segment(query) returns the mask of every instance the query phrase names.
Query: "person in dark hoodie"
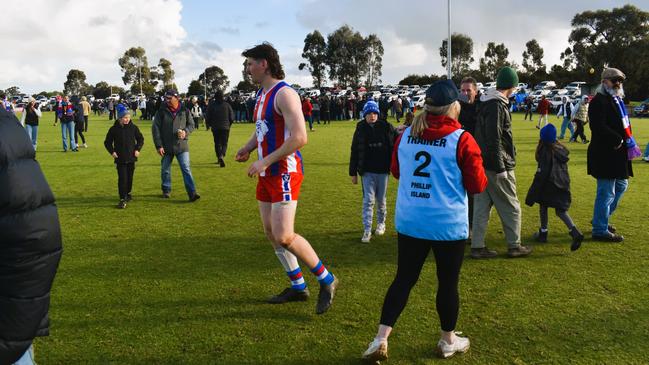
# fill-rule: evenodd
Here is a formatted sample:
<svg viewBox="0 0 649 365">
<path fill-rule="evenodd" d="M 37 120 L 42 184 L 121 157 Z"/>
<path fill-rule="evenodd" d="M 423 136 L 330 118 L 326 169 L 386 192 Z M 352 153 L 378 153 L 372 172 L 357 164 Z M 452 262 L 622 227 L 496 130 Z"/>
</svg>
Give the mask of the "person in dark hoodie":
<svg viewBox="0 0 649 365">
<path fill-rule="evenodd" d="M 466 77 L 461 81 L 460 86 L 461 95 L 459 100 L 461 108 L 458 122 L 459 121 L 463 129 L 475 137 L 475 128 L 477 121 L 477 110 L 479 102 L 479 98 L 477 85 L 477 81 L 471 77 Z M 469 222 L 470 232 L 472 227 L 473 209 L 473 194 L 468 195 L 469 202 L 468 206 Z"/>
<path fill-rule="evenodd" d="M 210 104 L 206 118 L 206 126 L 212 130 L 215 151 L 217 159 L 217 163 L 221 167 L 225 167 L 224 157 L 226 155 L 229 137 L 230 128 L 235 119 L 233 109 L 229 103 L 224 101 L 223 93 L 221 90 L 217 90 L 214 95 L 214 99 Z"/>
<path fill-rule="evenodd" d="M 471 246 L 471 257 L 476 259 L 485 258 L 492 258 L 497 256 L 497 252 L 486 247 L 485 238 L 492 207 L 494 205 L 500 217 L 508 246 L 508 256 L 511 258 L 527 256 L 531 253 L 532 248 L 521 245 L 521 210 L 516 191 L 516 179 L 514 173 L 516 152 L 513 140 L 511 116 L 509 106 L 509 99 L 518 83 L 518 77 L 515 70 L 509 67 L 503 67 L 498 72 L 496 88 L 487 90 L 481 98 L 481 103 L 478 110 L 475 138 L 481 149 L 484 166 L 489 183 L 485 191 L 474 196 L 474 205 Z"/>
<path fill-rule="evenodd" d="M 17 119 L 12 113 L 0 108 L 0 193 L 0 231 L 2 235 L 0 242 L 0 364 L 34 364 L 33 342 L 35 338 L 49 335 L 49 321 L 50 293 L 62 253 L 62 240 L 59 220 L 54 196 L 35 158 L 35 151 L 30 140 Z"/>
<path fill-rule="evenodd" d="M 371 100 L 365 103 L 362 112 L 364 120 L 358 121 L 352 142 L 349 169 L 349 173 L 353 184 L 357 184 L 360 174 L 363 188 L 363 207 L 362 214 L 364 230 L 361 242 L 369 244 L 372 234 L 374 202 L 378 202 L 377 213 L 377 223 L 375 235 L 383 235 L 386 229 L 385 222 L 387 213 L 386 202 L 386 196 L 392 150 L 397 133 L 392 125 L 385 120 L 379 120 L 379 106 L 375 101 Z"/>
<path fill-rule="evenodd" d="M 537 242 L 547 243 L 548 231 L 548 207 L 555 208 L 555 213 L 566 225 L 573 240 L 571 247 L 572 252 L 579 249 L 584 238 L 583 234 L 578 230 L 568 213 L 571 202 L 570 181 L 567 164 L 569 152 L 557 139 L 557 131 L 553 124 L 548 124 L 540 130 L 540 140 L 537 147 L 535 157 L 538 164 L 537 170 L 525 201 L 527 205 L 532 206 L 536 203 L 539 203 L 540 229 L 535 233 L 534 238 Z"/>
<path fill-rule="evenodd" d="M 85 128 L 84 126 L 86 122 L 86 118 L 84 116 L 84 110 L 82 102 L 76 102 L 74 106 L 74 117 L 75 121 L 74 125 L 75 131 L 75 141 L 79 142 L 81 139 L 82 143 L 77 145 L 82 147 L 87 148 L 85 137 L 83 133 Z"/>
<path fill-rule="evenodd" d="M 482 192 L 487 184 L 480 151 L 472 135 L 463 130 L 457 120 L 460 110 L 457 88 L 451 80 L 443 80 L 435 83 L 426 91 L 425 112 L 418 115 L 413 122 L 397 139 L 392 156 L 391 172 L 399 181 L 396 206 L 395 223 L 398 234 L 398 263 L 396 276 L 386 293 L 377 334 L 363 355 L 364 360 L 375 362 L 388 359 L 388 336 L 407 303 L 410 292 L 416 283 L 429 253 L 434 252 L 438 282 L 436 298 L 436 308 L 440 319 L 441 337 L 437 344 L 436 351 L 439 357 L 446 358 L 469 350 L 470 342 L 468 338 L 457 336 L 455 331 L 459 310 L 459 298 L 458 287 L 466 240 L 469 235 L 467 194 L 476 194 Z"/>
<path fill-rule="evenodd" d="M 131 195 L 134 171 L 136 162 L 144 143 L 143 136 L 137 126 L 132 123 L 130 113 L 126 107 L 120 104 L 117 108 L 117 115 L 118 119 L 115 123 L 109 130 L 104 141 L 104 145 L 109 154 L 113 157 L 118 173 L 118 190 L 120 201 L 117 208 L 125 209 L 127 203 L 133 199 Z"/>
</svg>

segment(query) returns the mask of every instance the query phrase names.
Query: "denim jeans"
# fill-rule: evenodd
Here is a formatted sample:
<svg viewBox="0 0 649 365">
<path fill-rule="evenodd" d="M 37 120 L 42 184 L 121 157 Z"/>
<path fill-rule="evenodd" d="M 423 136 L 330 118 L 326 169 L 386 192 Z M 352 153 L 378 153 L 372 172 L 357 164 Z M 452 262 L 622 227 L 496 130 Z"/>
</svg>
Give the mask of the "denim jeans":
<svg viewBox="0 0 649 365">
<path fill-rule="evenodd" d="M 574 128 L 571 121 L 569 117 L 564 117 L 562 122 L 560 134 L 559 139 L 563 139 L 565 135 L 566 128 L 570 129 L 571 135 L 571 140 L 574 136 Z"/>
<path fill-rule="evenodd" d="M 304 115 L 305 119 L 309 124 L 309 129 L 312 130 L 313 128 L 313 119 L 311 115 Z"/>
<path fill-rule="evenodd" d="M 608 227 L 610 218 L 617 207 L 621 198 L 628 187 L 628 179 L 597 179 L 597 191 L 594 206 L 594 210 L 592 224 L 592 236 L 605 235 L 609 234 Z"/>
<path fill-rule="evenodd" d="M 25 128 L 27 133 L 32 143 L 34 150 L 36 150 L 37 146 L 38 126 L 34 126 L 27 124 L 26 123 Z"/>
<path fill-rule="evenodd" d="M 649 157 L 649 143 L 648 143 L 645 150 L 644 155 L 644 157 Z"/>
<path fill-rule="evenodd" d="M 386 203 L 386 196 L 387 186 L 389 178 L 389 174 L 379 174 L 366 172 L 361 177 L 363 192 L 363 205 L 362 216 L 364 228 L 366 230 L 371 230 L 373 221 L 373 213 L 375 202 L 378 202 L 377 213 L 377 224 L 385 224 L 387 212 Z"/>
<path fill-rule="evenodd" d="M 190 163 L 189 152 L 182 152 L 175 155 L 175 156 L 180 166 L 184 182 L 185 188 L 190 197 L 196 190 L 194 180 L 190 168 Z M 174 155 L 166 155 L 162 157 L 161 165 L 162 192 L 171 193 L 171 165 Z"/>
<path fill-rule="evenodd" d="M 65 152 L 68 148 L 68 141 L 71 149 L 74 150 L 78 148 L 75 141 L 75 122 L 61 122 L 62 134 L 63 149 Z"/>
<path fill-rule="evenodd" d="M 31 345 L 19 360 L 12 365 L 35 365 L 33 345 Z"/>
</svg>

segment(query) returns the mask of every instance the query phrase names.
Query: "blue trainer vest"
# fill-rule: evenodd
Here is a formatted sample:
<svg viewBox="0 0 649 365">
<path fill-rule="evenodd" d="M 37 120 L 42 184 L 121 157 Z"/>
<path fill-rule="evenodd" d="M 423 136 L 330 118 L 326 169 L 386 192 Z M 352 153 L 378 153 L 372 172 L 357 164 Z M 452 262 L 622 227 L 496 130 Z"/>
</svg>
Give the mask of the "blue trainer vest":
<svg viewBox="0 0 649 365">
<path fill-rule="evenodd" d="M 468 201 L 461 170 L 457 158 L 457 151 L 460 137 L 466 131 L 459 129 L 442 138 L 432 141 L 412 136 L 410 127 L 404 131 L 398 147 L 398 157 L 400 174 L 395 214 L 395 225 L 398 232 L 415 238 L 438 241 L 453 241 L 467 239 L 469 230 L 468 219 Z"/>
</svg>

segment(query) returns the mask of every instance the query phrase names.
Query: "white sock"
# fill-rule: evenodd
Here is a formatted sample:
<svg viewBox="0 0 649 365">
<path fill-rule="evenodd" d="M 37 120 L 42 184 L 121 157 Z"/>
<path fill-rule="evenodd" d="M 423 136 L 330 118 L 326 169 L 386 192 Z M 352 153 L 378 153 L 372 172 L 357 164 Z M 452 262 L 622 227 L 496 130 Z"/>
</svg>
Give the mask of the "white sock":
<svg viewBox="0 0 649 365">
<path fill-rule="evenodd" d="M 283 248 L 284 247 L 280 247 L 275 249 L 275 253 L 286 272 L 293 272 L 294 270 L 299 269 L 298 261 L 296 256 L 289 251 Z"/>
</svg>

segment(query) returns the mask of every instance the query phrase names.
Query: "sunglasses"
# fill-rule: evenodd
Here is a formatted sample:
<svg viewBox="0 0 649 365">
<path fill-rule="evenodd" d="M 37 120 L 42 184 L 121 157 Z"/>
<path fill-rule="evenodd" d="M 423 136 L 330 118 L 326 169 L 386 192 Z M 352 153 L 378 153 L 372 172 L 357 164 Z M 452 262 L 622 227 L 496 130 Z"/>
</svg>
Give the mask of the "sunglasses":
<svg viewBox="0 0 649 365">
<path fill-rule="evenodd" d="M 620 77 L 617 77 L 609 79 L 611 82 L 615 84 L 624 82 L 624 78 Z"/>
</svg>

